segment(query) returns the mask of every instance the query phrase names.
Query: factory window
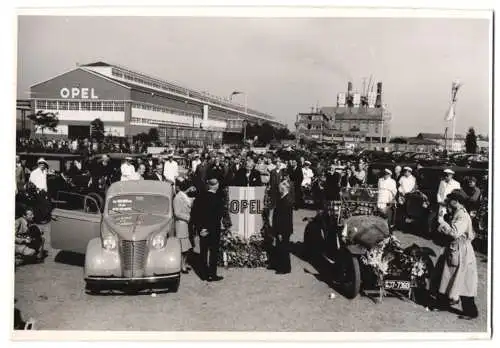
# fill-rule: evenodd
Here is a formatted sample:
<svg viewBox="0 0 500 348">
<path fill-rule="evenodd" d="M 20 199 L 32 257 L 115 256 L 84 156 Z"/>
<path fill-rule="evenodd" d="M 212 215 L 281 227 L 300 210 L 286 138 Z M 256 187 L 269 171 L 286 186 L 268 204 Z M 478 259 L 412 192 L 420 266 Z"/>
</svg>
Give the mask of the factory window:
<svg viewBox="0 0 500 348">
<path fill-rule="evenodd" d="M 88 111 L 90 111 L 91 107 L 90 109 L 90 102 L 81 102 L 81 110 Z"/>
<path fill-rule="evenodd" d="M 124 102 L 114 102 L 114 110 L 117 111 L 124 111 Z"/>
<path fill-rule="evenodd" d="M 91 105 L 91 110 L 94 111 L 100 111 L 102 110 L 102 106 L 101 102 L 92 102 Z"/>
<path fill-rule="evenodd" d="M 48 101 L 47 104 L 47 109 L 50 110 L 57 110 L 57 101 Z"/>
<path fill-rule="evenodd" d="M 58 102 L 59 106 L 59 110 L 68 110 L 68 102 L 66 101 L 60 101 Z"/>
<path fill-rule="evenodd" d="M 379 133 L 379 125 L 377 124 L 375 124 L 374 130 L 375 128 L 374 132 L 376 133 Z"/>
<path fill-rule="evenodd" d="M 47 101 L 43 100 L 37 100 L 36 103 L 36 108 L 39 109 L 46 109 L 47 107 Z"/>
<path fill-rule="evenodd" d="M 80 104 L 79 102 L 75 102 L 71 101 L 73 102 L 69 102 L 69 110 L 79 110 Z"/>
<path fill-rule="evenodd" d="M 106 102 L 107 101 L 103 102 L 103 111 L 113 111 L 113 102 L 108 101 Z"/>
</svg>

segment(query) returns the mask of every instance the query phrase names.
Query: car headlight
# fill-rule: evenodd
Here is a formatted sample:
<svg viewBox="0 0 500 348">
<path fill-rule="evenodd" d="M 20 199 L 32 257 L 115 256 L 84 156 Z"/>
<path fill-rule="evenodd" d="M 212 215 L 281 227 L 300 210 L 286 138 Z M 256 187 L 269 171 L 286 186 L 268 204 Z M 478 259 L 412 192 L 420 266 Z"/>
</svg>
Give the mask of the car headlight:
<svg viewBox="0 0 500 348">
<path fill-rule="evenodd" d="M 155 249 L 162 249 L 164 246 L 165 248 L 166 240 L 166 234 L 161 233 L 154 236 L 151 241 L 151 246 Z"/>
<path fill-rule="evenodd" d="M 115 250 L 117 247 L 117 240 L 115 236 L 111 234 L 108 234 L 103 237 L 102 242 L 103 248 L 110 251 Z"/>
</svg>

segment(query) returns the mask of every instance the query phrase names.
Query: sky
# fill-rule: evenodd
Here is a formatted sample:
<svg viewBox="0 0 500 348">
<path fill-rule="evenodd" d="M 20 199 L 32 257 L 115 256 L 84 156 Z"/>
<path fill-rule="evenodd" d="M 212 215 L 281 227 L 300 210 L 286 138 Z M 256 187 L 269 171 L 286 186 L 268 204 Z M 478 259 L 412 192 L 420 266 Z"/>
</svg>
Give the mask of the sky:
<svg viewBox="0 0 500 348">
<path fill-rule="evenodd" d="M 490 55 L 489 21 L 484 19 L 410 18 L 225 18 L 179 17 L 74 17 L 20 16 L 18 37 L 17 98 L 28 98 L 30 86 L 72 69 L 77 65 L 98 61 L 113 63 L 195 89 L 226 97 L 236 90 L 246 92 L 249 107 L 272 115 L 293 129 L 297 113 L 310 111 L 313 106 L 335 106 L 337 92 L 346 92 L 348 81 L 352 81 L 355 89 L 362 90 L 364 77 L 383 82 L 383 102 L 392 114 L 392 136 L 414 136 L 419 132 L 443 133 L 447 123 L 443 120 L 449 105 L 452 81 L 459 80 L 463 85 L 458 93 L 456 131 L 463 134 L 473 125 L 477 133 L 488 134 L 491 91 L 489 87 Z M 236 96 L 234 100 L 244 104 L 243 96 Z"/>
</svg>

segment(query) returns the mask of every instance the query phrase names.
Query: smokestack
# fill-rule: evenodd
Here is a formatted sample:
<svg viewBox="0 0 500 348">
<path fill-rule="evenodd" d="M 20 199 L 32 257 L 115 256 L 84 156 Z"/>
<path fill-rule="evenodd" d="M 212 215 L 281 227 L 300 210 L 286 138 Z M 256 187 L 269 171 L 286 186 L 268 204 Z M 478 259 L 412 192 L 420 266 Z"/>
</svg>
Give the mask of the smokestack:
<svg viewBox="0 0 500 348">
<path fill-rule="evenodd" d="M 376 100 L 375 107 L 382 107 L 382 82 L 378 82 L 377 85 L 377 95 Z"/>
<path fill-rule="evenodd" d="M 352 83 L 350 80 L 348 83 L 348 95 L 349 97 L 352 93 Z"/>
</svg>

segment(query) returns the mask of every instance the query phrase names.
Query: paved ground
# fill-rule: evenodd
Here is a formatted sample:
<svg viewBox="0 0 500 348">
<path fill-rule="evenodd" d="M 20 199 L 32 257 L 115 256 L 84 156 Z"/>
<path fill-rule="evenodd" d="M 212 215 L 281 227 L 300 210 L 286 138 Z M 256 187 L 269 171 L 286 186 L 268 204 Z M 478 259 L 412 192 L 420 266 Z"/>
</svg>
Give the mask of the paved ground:
<svg viewBox="0 0 500 348">
<path fill-rule="evenodd" d="M 277 275 L 265 269 L 223 269 L 220 273 L 226 278 L 220 283 L 204 283 L 193 273 L 183 276 L 179 292 L 152 295 L 124 296 L 92 296 L 84 293 L 83 269 L 78 258 L 59 260 L 65 254 L 49 248 L 49 256 L 44 264 L 24 266 L 17 270 L 15 294 L 18 301 L 17 306 L 25 317 L 33 317 L 37 319 L 38 328 L 48 330 L 120 330 L 165 331 L 401 331 L 485 332 L 487 323 L 487 262 L 483 256 L 478 255 L 479 280 L 479 293 L 477 301 L 481 317 L 474 321 L 463 321 L 458 319 L 456 314 L 425 311 L 423 307 L 395 298 L 385 298 L 382 303 L 375 303 L 369 298 L 360 296 L 350 301 L 334 291 L 322 278 L 314 267 L 296 256 L 292 256 L 292 273 L 288 275 Z M 300 211 L 295 214 L 294 242 L 302 241 L 305 224 L 301 218 L 314 214 L 309 211 Z M 437 253 L 441 250 L 427 241 L 417 237 L 397 233 L 398 238 L 406 245 L 416 242 L 420 245 L 432 246 Z M 335 299 L 328 298 L 331 292 L 337 294 Z"/>
</svg>

